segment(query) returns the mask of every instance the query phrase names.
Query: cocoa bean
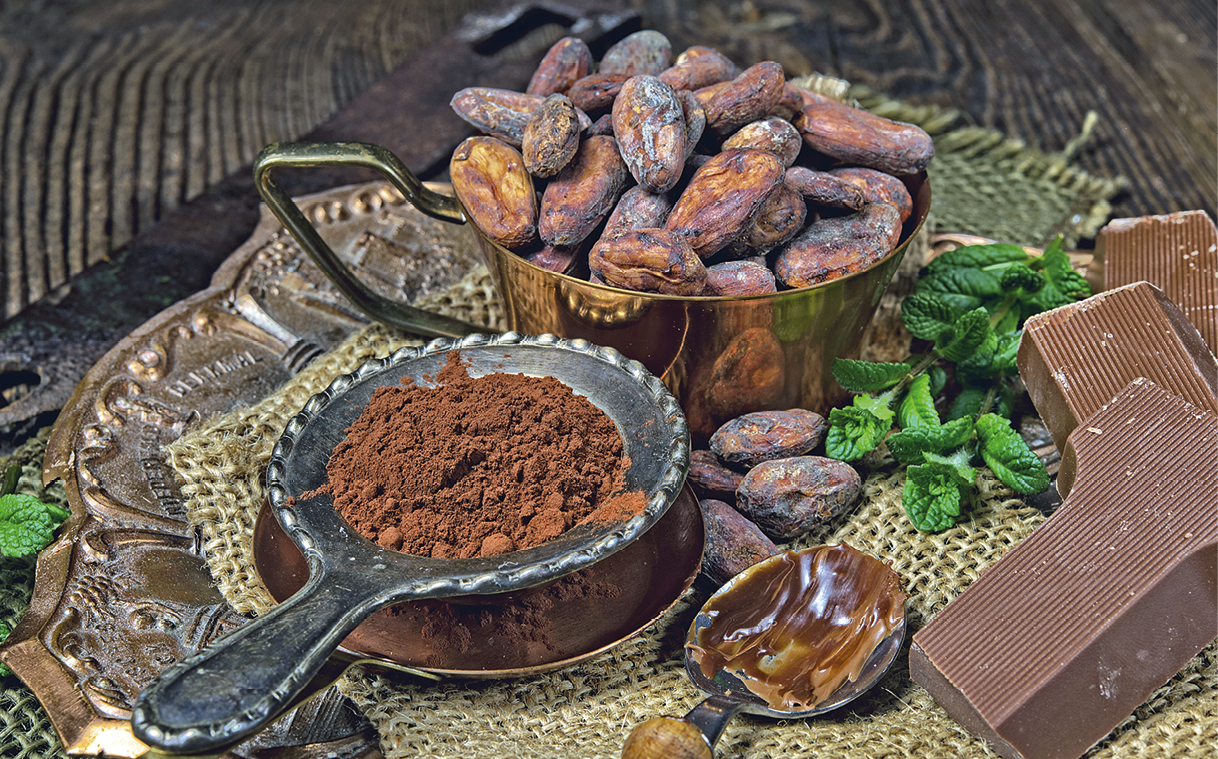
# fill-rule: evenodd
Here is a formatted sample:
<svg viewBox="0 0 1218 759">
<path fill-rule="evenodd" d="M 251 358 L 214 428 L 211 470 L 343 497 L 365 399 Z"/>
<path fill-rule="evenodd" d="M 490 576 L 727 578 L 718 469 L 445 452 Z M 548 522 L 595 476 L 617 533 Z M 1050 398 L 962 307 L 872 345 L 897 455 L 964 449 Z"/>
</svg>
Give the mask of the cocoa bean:
<svg viewBox="0 0 1218 759">
<path fill-rule="evenodd" d="M 623 158 L 638 184 L 651 192 L 662 193 L 672 188 L 681 177 L 686 155 L 687 126 L 681 101 L 674 90 L 654 76 L 639 75 L 627 80 L 614 102 L 612 111 L 614 132 Z"/>
<path fill-rule="evenodd" d="M 774 264 L 775 275 L 786 287 L 797 288 L 815 284 L 864 270 L 881 259 L 894 249 L 900 237 L 901 225 L 899 214 L 893 207 L 883 203 L 866 204 L 861 212 L 842 217 L 828 217 L 814 222 L 786 245 L 778 255 Z"/>
<path fill-rule="evenodd" d="M 741 148 L 752 148 L 765 150 L 779 157 L 785 167 L 792 167 L 802 147 L 802 139 L 798 131 L 788 121 L 775 117 L 768 117 L 745 125 L 725 140 L 722 145 L 722 149 Z"/>
<path fill-rule="evenodd" d="M 629 231 L 614 237 L 601 237 L 589 252 L 589 269 L 608 284 L 626 289 L 672 295 L 701 295 L 705 287 L 706 268 L 682 235 L 664 229 L 654 228 Z"/>
<path fill-rule="evenodd" d="M 579 109 L 590 113 L 611 107 L 626 80 L 631 77 L 624 74 L 614 74 L 596 73 L 583 77 L 570 86 L 565 93 Z"/>
<path fill-rule="evenodd" d="M 681 102 L 687 128 L 685 158 L 689 157 L 695 149 L 704 132 L 706 124 L 706 114 L 701 102 L 692 92 L 685 90 L 677 90 L 677 95 Z"/>
<path fill-rule="evenodd" d="M 687 480 L 698 493 L 706 495 L 712 494 L 725 496 L 734 499 L 736 490 L 743 478 L 743 473 L 734 471 L 726 467 L 713 452 L 703 449 L 697 449 L 690 452 L 690 464 Z"/>
<path fill-rule="evenodd" d="M 593 60 L 592 55 L 587 45 L 582 39 L 575 37 L 564 37 L 554 44 L 547 52 L 532 76 L 525 93 L 544 96 L 564 92 L 576 81 L 587 75 L 592 68 Z"/>
<path fill-rule="evenodd" d="M 781 186 L 784 171 L 780 159 L 765 151 L 750 149 L 731 149 L 713 156 L 698 169 L 676 203 L 666 222 L 665 227 L 687 237 L 692 248 L 703 258 L 714 254 L 750 228 L 769 196 Z"/>
<path fill-rule="evenodd" d="M 769 557 L 778 554 L 779 550 L 760 528 L 725 502 L 713 499 L 699 501 L 706 533 L 702 570 L 713 583 L 721 585 L 743 570 Z"/>
<path fill-rule="evenodd" d="M 899 178 L 877 170 L 860 167 L 846 167 L 829 170 L 830 175 L 852 184 L 860 190 L 864 199 L 868 202 L 881 202 L 893 206 L 898 212 L 903 223 L 912 212 L 913 202 L 907 187 Z"/>
<path fill-rule="evenodd" d="M 542 239 L 548 244 L 560 247 L 574 247 L 589 235 L 612 210 L 626 186 L 628 173 L 615 140 L 607 136 L 593 136 L 582 141 L 574 158 L 546 186 L 542 198 L 538 231 Z"/>
<path fill-rule="evenodd" d="M 489 238 L 508 248 L 520 248 L 535 241 L 537 233 L 537 204 L 531 176 L 525 168 L 523 157 L 515 148 L 493 137 L 476 136 L 464 140 L 454 152 L 450 162 L 450 176 L 456 194 L 475 225 Z"/>
<path fill-rule="evenodd" d="M 859 497 L 861 490 L 861 477 L 852 467 L 841 461 L 815 456 L 799 456 L 760 463 L 746 474 L 737 492 L 737 506 L 741 513 L 758 525 L 766 535 L 775 540 L 789 540 L 804 534 L 814 527 L 845 512 Z"/>
<path fill-rule="evenodd" d="M 793 123 L 801 134 L 806 145 L 819 153 L 846 163 L 855 164 L 900 176 L 915 174 L 926 169 L 934 155 L 934 143 L 925 131 L 914 125 L 895 121 L 833 101 L 806 104 Z"/>
<path fill-rule="evenodd" d="M 748 247 L 763 251 L 767 251 L 792 239 L 803 227 L 807 214 L 807 205 L 800 193 L 784 185 L 771 195 L 756 217 L 753 225 L 741 242 Z"/>
<path fill-rule="evenodd" d="M 634 186 L 624 193 L 606 222 L 602 236 L 611 237 L 628 231 L 646 228 L 654 228 L 662 226 L 671 208 L 671 202 L 665 194 L 653 193 L 640 186 Z"/>
<path fill-rule="evenodd" d="M 785 185 L 800 193 L 808 203 L 821 206 L 858 211 L 862 209 L 865 202 L 862 190 L 852 182 L 829 173 L 810 169 L 802 166 L 793 166 L 788 169 L 784 179 Z"/>
<path fill-rule="evenodd" d="M 827 421 L 823 416 L 807 409 L 791 409 L 748 413 L 728 421 L 712 434 L 709 443 L 711 451 L 722 461 L 751 469 L 762 462 L 802 455 L 813 449 L 821 440 L 827 428 Z"/>
<path fill-rule="evenodd" d="M 458 91 L 449 103 L 457 115 L 484 133 L 499 138 L 517 149 L 521 148 L 525 129 L 533 114 L 546 98 L 542 96 L 516 92 L 504 89 L 481 87 L 471 87 Z M 580 130 L 585 129 L 591 125 L 591 120 L 585 112 L 577 108 Z"/>
<path fill-rule="evenodd" d="M 536 177 L 547 178 L 554 176 L 575 156 L 580 140 L 580 128 L 576 110 L 569 98 L 560 94 L 551 94 L 539 106 L 526 126 L 522 140 L 522 153 L 527 170 Z"/>
<path fill-rule="evenodd" d="M 705 397 L 708 409 L 713 416 L 721 420 L 729 419 L 748 412 L 774 407 L 785 385 L 785 354 L 781 344 L 768 328 L 755 327 L 746 329 L 735 336 L 713 363 Z"/>
<path fill-rule="evenodd" d="M 781 65 L 772 61 L 763 61 L 744 70 L 740 75 L 712 93 L 703 101 L 707 116 L 707 126 L 716 134 L 722 136 L 730 134 L 750 122 L 763 118 L 780 100 L 785 82 L 785 75 Z"/>
<path fill-rule="evenodd" d="M 741 73 L 739 68 L 729 59 L 721 53 L 711 48 L 694 45 L 679 55 L 670 68 L 660 73 L 659 77 L 675 89 L 693 91 L 720 82 L 730 81 Z"/>
<path fill-rule="evenodd" d="M 609 48 L 601 59 L 598 69 L 599 73 L 614 74 L 624 74 L 628 76 L 644 75 L 658 75 L 670 66 L 672 61 L 672 49 L 668 38 L 660 32 L 652 30 L 643 30 L 629 35 Z"/>
</svg>

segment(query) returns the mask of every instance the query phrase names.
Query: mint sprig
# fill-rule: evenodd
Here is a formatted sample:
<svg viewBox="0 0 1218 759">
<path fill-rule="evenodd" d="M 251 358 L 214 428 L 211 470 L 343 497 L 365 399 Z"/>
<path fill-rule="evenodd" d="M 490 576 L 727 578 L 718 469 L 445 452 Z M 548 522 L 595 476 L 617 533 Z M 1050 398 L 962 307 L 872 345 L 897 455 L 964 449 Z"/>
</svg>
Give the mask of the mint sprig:
<svg viewBox="0 0 1218 759">
<path fill-rule="evenodd" d="M 902 321 L 913 336 L 934 345 L 928 355 L 914 356 L 900 364 L 837 359 L 832 370 L 845 388 L 857 392 L 850 406 L 830 411 L 826 455 L 845 461 L 861 459 L 885 439 L 894 459 L 907 466 L 903 500 L 908 517 L 919 530 L 943 531 L 957 522 L 966 494 L 975 486 L 976 466 L 985 465 L 1005 484 L 1023 495 L 1041 492 L 1050 484 L 1044 465 L 1012 426 L 1010 418 L 1016 402 L 1011 378 L 1017 376 L 1016 359 L 1024 321 L 1031 315 L 1090 296 L 1086 280 L 1072 269 L 1058 237 L 1041 256 L 1029 256 L 1020 246 L 1001 244 L 965 246 L 940 255 L 926 267 L 913 292 L 902 304 Z M 952 396 L 942 396 L 947 371 L 954 377 Z M 948 409 L 947 422 L 940 422 L 939 406 Z"/>
<path fill-rule="evenodd" d="M 15 465 L 5 472 L 3 492 L 0 496 L 0 556 L 11 557 L 21 557 L 35 554 L 50 544 L 56 528 L 70 516 L 70 512 L 57 505 L 44 503 L 34 496 L 14 493 L 20 471 L 19 465 Z"/>
</svg>

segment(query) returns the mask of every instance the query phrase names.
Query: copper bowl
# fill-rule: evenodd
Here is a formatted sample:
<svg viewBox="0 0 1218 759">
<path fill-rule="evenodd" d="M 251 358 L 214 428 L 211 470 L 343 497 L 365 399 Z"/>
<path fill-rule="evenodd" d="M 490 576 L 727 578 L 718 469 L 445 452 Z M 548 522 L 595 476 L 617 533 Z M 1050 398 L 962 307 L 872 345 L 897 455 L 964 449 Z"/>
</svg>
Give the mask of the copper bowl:
<svg viewBox="0 0 1218 759">
<path fill-rule="evenodd" d="M 908 246 L 925 221 L 932 201 L 929 182 L 924 173 L 904 178 L 914 203 L 896 248 L 867 270 L 812 286 L 765 295 L 742 297 L 683 297 L 625 291 L 542 269 L 489 239 L 473 224 L 480 249 L 500 296 L 510 329 L 527 334 L 551 333 L 614 348 L 641 363 L 664 382 L 686 411 L 693 440 L 698 444 L 726 420 L 750 411 L 800 407 L 823 413 L 847 398 L 830 369 L 837 357 L 858 357 L 863 335 Z M 267 146 L 255 162 L 256 184 L 271 209 L 336 285 L 371 318 L 425 334 L 463 334 L 478 328 L 414 309 L 408 305 L 375 294 L 352 275 L 273 180 L 269 172 L 276 167 L 358 165 L 383 173 L 421 212 L 461 224 L 468 218 L 457 199 L 427 189 L 391 152 L 365 143 L 283 143 Z"/>
</svg>

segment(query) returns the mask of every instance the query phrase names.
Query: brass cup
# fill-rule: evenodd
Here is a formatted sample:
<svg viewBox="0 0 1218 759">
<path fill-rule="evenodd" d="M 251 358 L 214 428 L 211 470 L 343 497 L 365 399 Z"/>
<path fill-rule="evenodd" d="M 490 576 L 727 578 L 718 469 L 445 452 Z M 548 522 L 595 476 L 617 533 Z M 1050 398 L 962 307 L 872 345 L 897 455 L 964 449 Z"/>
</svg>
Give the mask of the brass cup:
<svg viewBox="0 0 1218 759">
<path fill-rule="evenodd" d="M 527 334 L 549 333 L 614 348 L 658 375 L 684 408 L 695 445 L 701 443 L 724 421 L 750 411 L 802 407 L 823 413 L 844 400 L 846 393 L 831 375 L 832 362 L 839 357 L 858 357 L 863 335 L 910 242 L 925 221 L 932 196 L 924 173 L 904 179 L 915 203 L 896 248 L 868 270 L 816 285 L 767 295 L 740 297 L 683 297 L 624 291 L 541 269 L 494 242 L 474 226 L 478 243 L 502 302 L 510 329 Z M 427 190 L 391 153 L 375 146 L 358 143 L 298 143 L 267 146 L 255 163 L 255 178 L 263 198 L 310 255 L 354 303 L 374 319 L 427 335 L 451 336 L 479 329 L 446 319 L 437 330 L 432 323 L 418 323 L 418 310 L 377 297 L 350 274 L 290 201 L 272 182 L 268 171 L 277 166 L 359 165 L 380 171 L 423 213 L 459 223 L 468 218 L 457 200 Z"/>
</svg>

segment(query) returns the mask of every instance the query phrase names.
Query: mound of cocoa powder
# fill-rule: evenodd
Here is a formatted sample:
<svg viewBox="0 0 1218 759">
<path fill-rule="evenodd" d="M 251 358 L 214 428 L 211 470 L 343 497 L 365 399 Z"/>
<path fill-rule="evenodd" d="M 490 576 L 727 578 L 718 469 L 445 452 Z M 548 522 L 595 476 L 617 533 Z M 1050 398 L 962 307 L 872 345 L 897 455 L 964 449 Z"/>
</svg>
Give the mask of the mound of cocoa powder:
<svg viewBox="0 0 1218 759">
<path fill-rule="evenodd" d="M 498 373 L 472 378 L 454 350 L 430 387 L 405 379 L 402 385 L 378 388 L 357 420 L 346 431 L 346 438 L 337 445 L 327 466 L 329 482 L 316 492 L 329 492 L 338 511 L 358 532 L 386 548 L 434 558 L 470 558 L 529 548 L 551 540 L 580 522 L 618 522 L 641 512 L 646 503 L 642 493 L 624 493 L 624 473 L 629 465 L 617 427 L 601 410 L 554 378 Z"/>
</svg>

